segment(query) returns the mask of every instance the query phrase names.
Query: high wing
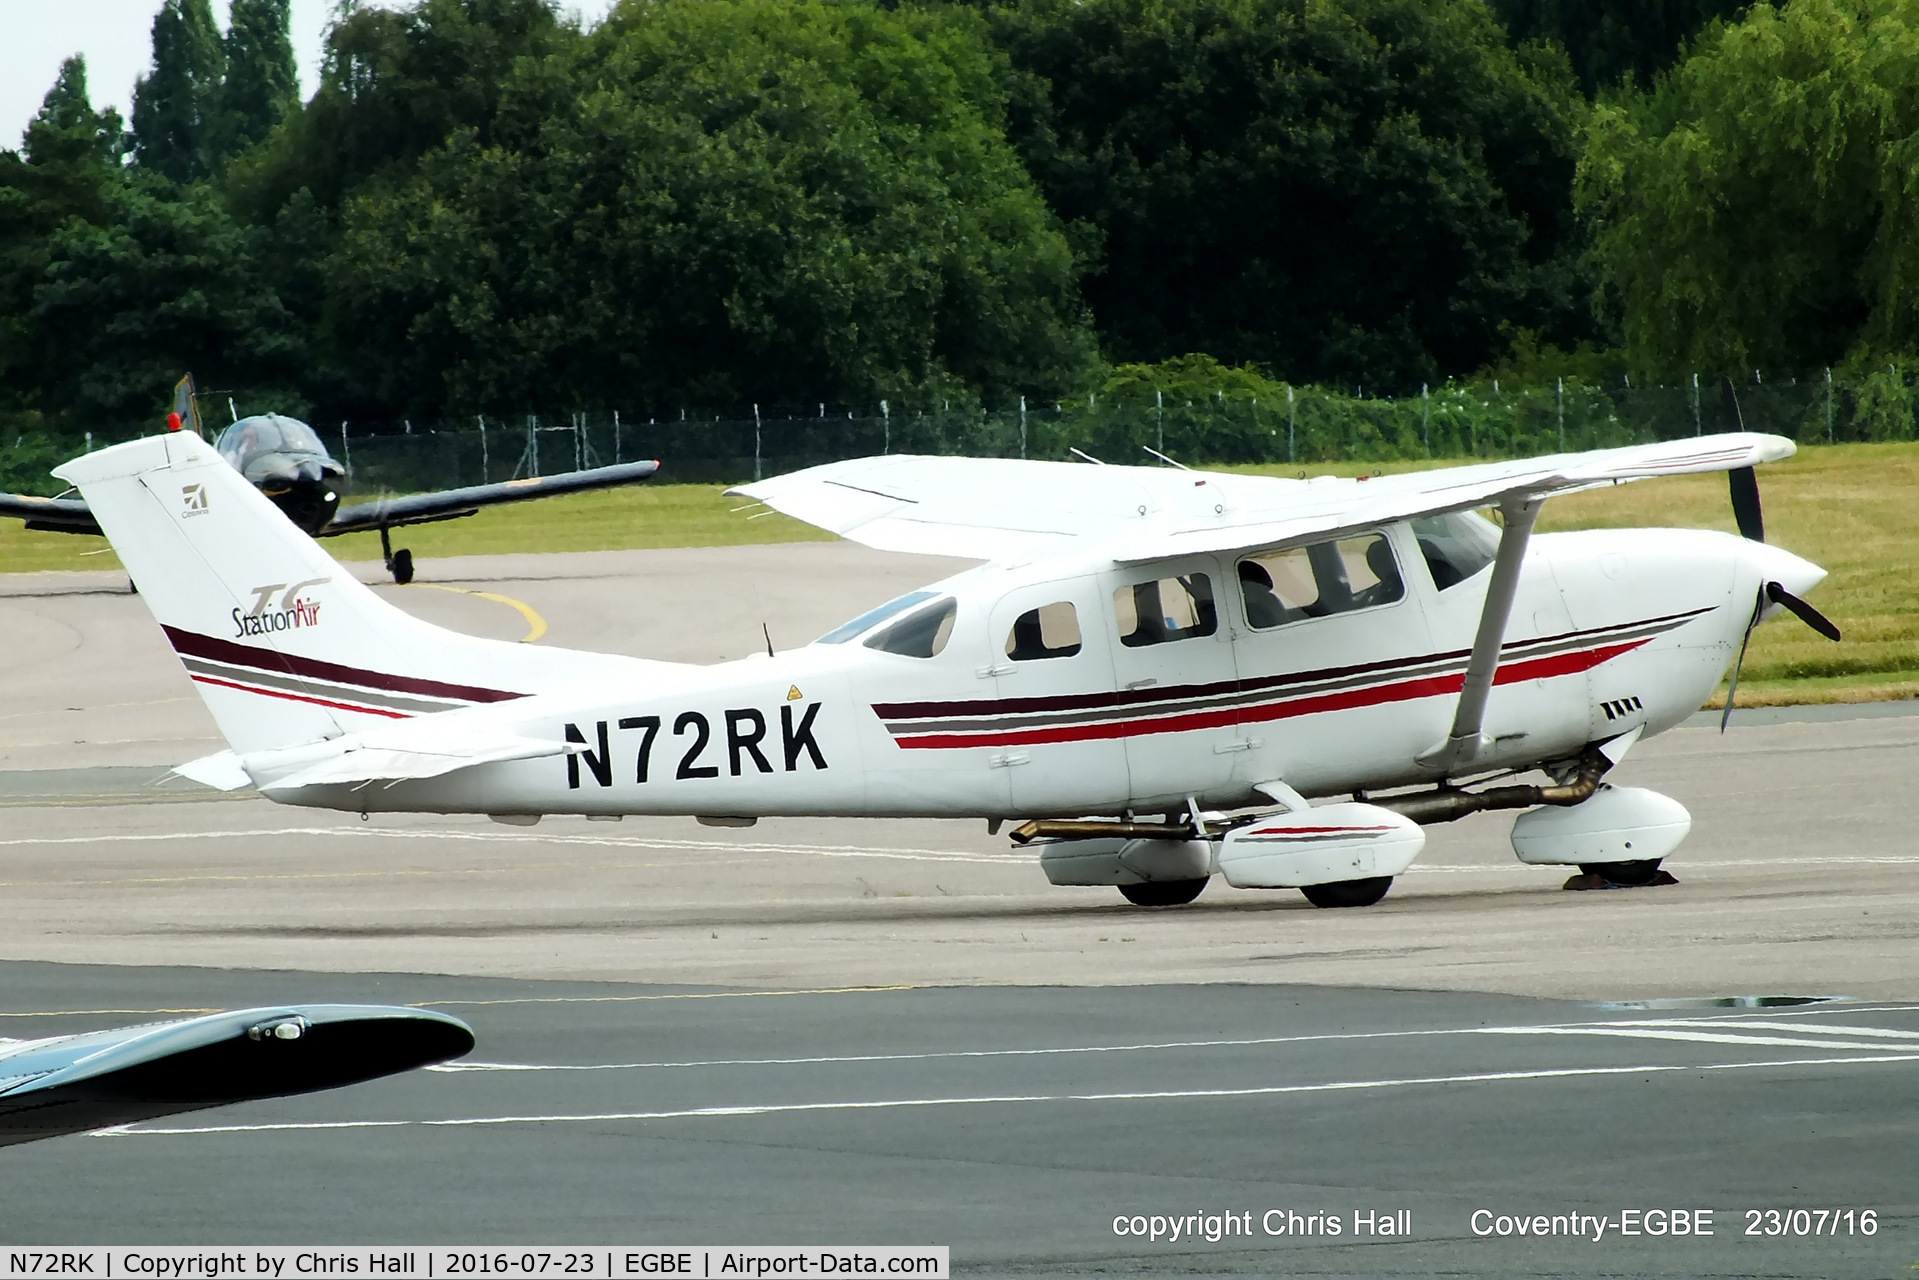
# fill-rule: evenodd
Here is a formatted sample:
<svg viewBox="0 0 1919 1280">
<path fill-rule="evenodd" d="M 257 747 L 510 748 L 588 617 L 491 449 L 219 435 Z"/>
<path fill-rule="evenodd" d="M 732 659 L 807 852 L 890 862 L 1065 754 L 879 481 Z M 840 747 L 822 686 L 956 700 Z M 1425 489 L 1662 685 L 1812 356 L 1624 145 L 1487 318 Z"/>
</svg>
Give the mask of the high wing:
<svg viewBox="0 0 1919 1280">
<path fill-rule="evenodd" d="M 356 1083 L 462 1056 L 474 1046 L 472 1030 L 458 1019 L 429 1010 L 367 1005 L 300 1005 L 224 1012 L 198 1018 L 25 1042 L 0 1041 L 0 1145 L 10 1145 L 238 1102 L 303 1093 Z"/>
<path fill-rule="evenodd" d="M 468 516 L 485 507 L 583 491 L 623 486 L 652 477 L 660 465 L 657 461 L 641 461 L 558 474 L 385 499 L 342 507 L 317 537 L 435 522 Z"/>
<path fill-rule="evenodd" d="M 76 498 L 48 498 L 0 492 L 0 516 L 23 519 L 28 530 L 100 535 L 101 531 L 83 500 Z"/>
<path fill-rule="evenodd" d="M 1214 472 L 1013 460 L 896 455 L 829 464 L 729 490 L 759 500 L 775 510 L 876 549 L 1006 560 L 1094 546 L 1125 564 L 1181 555 L 1316 541 L 1394 521 L 1658 476 L 1738 469 L 1788 457 L 1795 446 L 1786 438 L 1752 433 L 1733 433 L 1650 444 L 1360 479 L 1321 477 L 1305 481 Z"/>
</svg>

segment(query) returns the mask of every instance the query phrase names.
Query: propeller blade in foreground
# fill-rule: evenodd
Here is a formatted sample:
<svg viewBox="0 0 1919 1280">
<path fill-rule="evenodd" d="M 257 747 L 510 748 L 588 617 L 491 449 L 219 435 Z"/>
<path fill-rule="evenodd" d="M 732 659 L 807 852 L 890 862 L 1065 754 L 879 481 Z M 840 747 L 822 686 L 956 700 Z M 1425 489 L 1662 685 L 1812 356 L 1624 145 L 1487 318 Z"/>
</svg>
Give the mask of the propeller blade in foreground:
<svg viewBox="0 0 1919 1280">
<path fill-rule="evenodd" d="M 1838 627 L 1809 603 L 1787 591 L 1777 582 L 1768 582 L 1765 588 L 1766 598 L 1783 606 L 1821 635 L 1833 641 L 1840 641 L 1842 637 Z"/>
</svg>

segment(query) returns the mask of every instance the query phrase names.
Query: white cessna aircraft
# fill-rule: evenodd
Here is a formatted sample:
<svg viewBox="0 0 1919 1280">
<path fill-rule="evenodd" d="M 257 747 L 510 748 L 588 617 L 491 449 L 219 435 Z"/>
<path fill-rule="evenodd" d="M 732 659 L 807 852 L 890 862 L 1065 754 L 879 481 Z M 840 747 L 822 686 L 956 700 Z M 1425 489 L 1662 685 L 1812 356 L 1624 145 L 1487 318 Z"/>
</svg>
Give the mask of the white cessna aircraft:
<svg viewBox="0 0 1919 1280">
<path fill-rule="evenodd" d="M 232 747 L 178 771 L 219 788 L 257 787 L 277 802 L 354 811 L 474 812 L 529 825 L 545 814 L 694 816 L 719 826 L 784 815 L 1008 818 L 1054 883 L 1112 885 L 1143 906 L 1191 902 L 1216 872 L 1237 888 L 1297 887 L 1322 907 L 1375 903 L 1423 847 L 1421 825 L 1492 808 L 1521 808 L 1512 843 L 1524 862 L 1580 865 L 1594 885 L 1649 883 L 1691 825 L 1677 801 L 1601 779 L 1640 737 L 1676 725 L 1708 699 L 1755 625 L 1785 607 L 1837 639 L 1833 626 L 1800 598 L 1825 572 L 1762 541 L 1753 465 L 1792 454 L 1789 440 L 1747 433 L 1368 479 L 1284 480 L 1188 470 L 894 455 L 819 466 L 736 491 L 876 549 L 978 557 L 987 563 L 887 603 L 796 650 L 703 667 L 481 640 L 416 621 L 357 581 L 197 437 L 181 432 L 107 448 L 55 472 L 80 489 Z M 1529 535 L 1548 495 L 1647 477 L 1728 470 L 1744 537 L 1671 529 Z M 1536 768 L 1550 783 L 1485 785 Z"/>
</svg>

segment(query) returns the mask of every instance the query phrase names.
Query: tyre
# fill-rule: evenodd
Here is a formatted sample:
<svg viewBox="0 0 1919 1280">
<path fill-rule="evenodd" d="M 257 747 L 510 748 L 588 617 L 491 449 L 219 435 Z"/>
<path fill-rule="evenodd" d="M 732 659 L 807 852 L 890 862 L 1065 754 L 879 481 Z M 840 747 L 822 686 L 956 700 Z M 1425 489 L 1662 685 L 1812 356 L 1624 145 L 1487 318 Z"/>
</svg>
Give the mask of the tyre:
<svg viewBox="0 0 1919 1280">
<path fill-rule="evenodd" d="M 1651 884 L 1659 872 L 1662 859 L 1648 859 L 1632 861 L 1586 864 L 1580 864 L 1580 871 L 1588 875 L 1595 875 L 1611 884 L 1620 886 L 1637 887 Z"/>
<path fill-rule="evenodd" d="M 396 583 L 402 585 L 408 584 L 413 580 L 414 572 L 413 560 L 409 549 L 404 548 L 395 552 L 390 566 L 393 578 Z"/>
<path fill-rule="evenodd" d="M 1208 877 L 1188 880 L 1151 882 L 1118 886 L 1121 893 L 1128 901 L 1136 905 L 1154 907 L 1185 905 L 1195 900 L 1208 884 Z"/>
<path fill-rule="evenodd" d="M 1372 877 L 1302 887 L 1301 892 L 1315 907 L 1328 908 L 1361 907 L 1373 905 L 1383 899 L 1393 882 L 1393 877 Z"/>
</svg>

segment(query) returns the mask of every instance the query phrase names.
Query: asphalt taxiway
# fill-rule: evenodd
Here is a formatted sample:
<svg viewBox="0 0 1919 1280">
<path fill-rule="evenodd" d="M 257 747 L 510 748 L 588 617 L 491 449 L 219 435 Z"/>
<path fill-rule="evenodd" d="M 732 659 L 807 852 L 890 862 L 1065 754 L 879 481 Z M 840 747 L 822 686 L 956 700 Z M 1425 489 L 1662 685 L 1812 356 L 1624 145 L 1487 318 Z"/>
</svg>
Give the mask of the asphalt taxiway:
<svg viewBox="0 0 1919 1280">
<path fill-rule="evenodd" d="M 1496 814 L 1433 830 L 1421 861 L 1377 908 L 1321 912 L 1296 895 L 1212 888 L 1188 909 L 1142 911 L 1104 890 L 1048 887 L 1031 859 L 972 823 L 781 821 L 721 832 L 684 821 L 550 819 L 529 831 L 476 819 L 310 813 L 166 779 L 166 766 L 218 748 L 209 719 L 139 601 L 105 575 L 13 575 L 0 588 L 0 1036 L 35 1036 L 139 1020 L 153 1011 L 339 998 L 434 1004 L 474 1022 L 481 1065 L 10 1150 L 0 1232 L 13 1241 L 621 1241 L 945 1243 L 961 1270 L 1033 1274 L 1225 1271 L 1302 1274 L 1891 1274 L 1919 1261 L 1911 1159 L 1919 1026 L 1919 863 L 1908 784 L 1919 762 L 1919 707 L 1736 716 L 1730 733 L 1687 726 L 1636 747 L 1617 777 L 1676 795 L 1695 815 L 1673 887 L 1562 893 L 1563 873 L 1517 865 Z M 959 564 L 814 545 L 422 562 L 422 587 L 381 589 L 430 620 L 510 640 L 544 624 L 543 642 L 703 661 L 748 653 L 769 617 L 776 644 L 796 643 Z M 1471 1213 L 1514 1216 L 1712 1208 L 1713 1237 L 1476 1237 Z M 1254 1236 L 1174 1244 L 1114 1235 L 1115 1216 L 1250 1213 Z M 1874 1209 L 1876 1234 L 1745 1236 L 1744 1209 Z M 1342 1214 L 1343 1237 L 1263 1234 L 1272 1208 Z M 1410 1237 L 1352 1237 L 1353 1212 L 1412 1212 Z M 1834 1004 L 1715 1008 L 1696 997 L 1850 997 Z"/>
</svg>

